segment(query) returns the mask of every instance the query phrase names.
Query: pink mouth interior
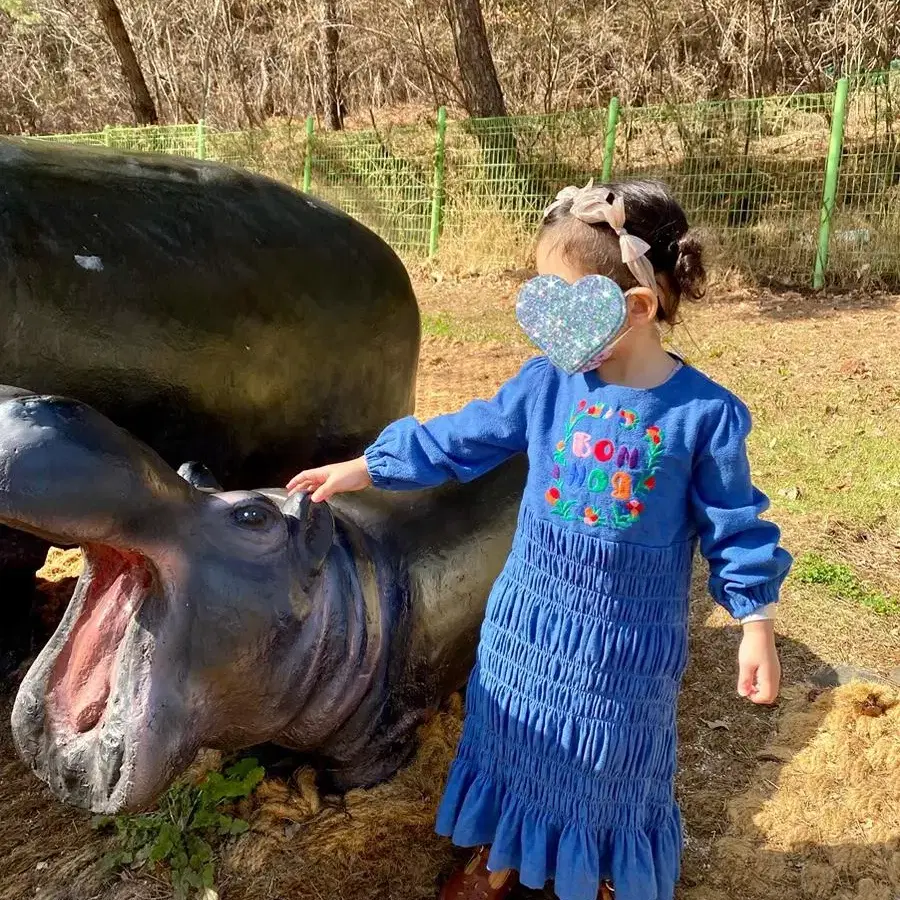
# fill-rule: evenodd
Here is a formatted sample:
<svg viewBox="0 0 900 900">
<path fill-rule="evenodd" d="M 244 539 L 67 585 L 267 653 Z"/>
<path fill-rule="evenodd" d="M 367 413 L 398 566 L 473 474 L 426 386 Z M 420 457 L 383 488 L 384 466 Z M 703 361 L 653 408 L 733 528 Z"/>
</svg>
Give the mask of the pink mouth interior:
<svg viewBox="0 0 900 900">
<path fill-rule="evenodd" d="M 97 726 L 105 710 L 114 678 L 118 650 L 130 622 L 137 612 L 153 581 L 153 572 L 148 562 L 141 554 L 93 546 L 85 549 L 84 595 L 82 609 L 54 666 L 49 685 L 54 717 L 57 723 L 76 733 L 83 733 Z"/>
</svg>

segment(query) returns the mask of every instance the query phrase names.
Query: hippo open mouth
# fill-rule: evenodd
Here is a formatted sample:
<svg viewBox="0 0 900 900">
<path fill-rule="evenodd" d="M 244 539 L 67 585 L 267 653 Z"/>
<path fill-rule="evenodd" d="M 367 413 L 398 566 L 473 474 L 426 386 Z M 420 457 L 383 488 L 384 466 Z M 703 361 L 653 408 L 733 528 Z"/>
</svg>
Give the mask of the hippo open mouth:
<svg viewBox="0 0 900 900">
<path fill-rule="evenodd" d="M 153 635 L 141 622 L 163 606 L 163 591 L 155 566 L 142 554 L 92 543 L 83 547 L 85 568 L 61 628 L 35 666 L 44 670 L 35 682 L 41 686 L 42 699 L 25 690 L 20 696 L 19 713 L 30 707 L 30 726 L 16 732 L 20 751 L 56 792 L 63 792 L 76 804 L 99 811 L 121 809 L 140 777 L 134 736 L 143 734 L 151 727 L 149 698 L 154 645 Z M 16 715 L 17 721 L 28 722 L 29 716 Z M 34 715 L 43 699 L 42 715 Z"/>
<path fill-rule="evenodd" d="M 190 487 L 147 449 L 90 408 L 68 400 L 0 389 L 0 521 L 62 545 L 81 545 L 85 567 L 62 621 L 21 685 L 12 714 L 13 736 L 21 756 L 54 791 L 74 804 L 102 812 L 139 806 L 156 791 L 161 777 L 155 759 L 176 759 L 195 750 L 188 743 L 174 748 L 169 742 L 173 715 L 182 712 L 177 692 L 170 692 L 167 704 L 151 702 L 151 669 L 166 613 L 172 606 L 158 568 L 161 557 L 154 547 L 153 522 L 171 521 L 173 504 L 190 496 Z M 168 672 L 177 682 L 179 671 Z"/>
<path fill-rule="evenodd" d="M 155 582 L 155 571 L 147 559 L 136 553 L 119 551 L 106 547 L 85 547 L 85 574 L 81 583 L 78 617 L 54 666 L 49 685 L 52 699 L 51 715 L 58 726 L 76 734 L 83 734 L 96 728 L 104 717 L 119 668 L 117 653 L 136 614 Z"/>
</svg>

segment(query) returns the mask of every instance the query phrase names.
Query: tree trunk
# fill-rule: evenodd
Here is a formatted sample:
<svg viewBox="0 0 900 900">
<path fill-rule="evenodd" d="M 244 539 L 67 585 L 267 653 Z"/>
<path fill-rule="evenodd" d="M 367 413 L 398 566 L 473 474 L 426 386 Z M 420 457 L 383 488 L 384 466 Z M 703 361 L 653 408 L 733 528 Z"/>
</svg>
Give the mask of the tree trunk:
<svg viewBox="0 0 900 900">
<path fill-rule="evenodd" d="M 320 43 L 322 95 L 325 126 L 327 130 L 337 131 L 343 128 L 344 105 L 342 101 L 339 70 L 339 50 L 340 36 L 337 24 L 337 0 L 323 0 L 321 5 L 322 13 L 322 30 Z"/>
<path fill-rule="evenodd" d="M 479 140 L 484 161 L 486 189 L 500 207 L 517 214 L 533 212 L 533 196 L 540 196 L 529 165 L 520 163 L 516 136 L 513 123 L 509 118 L 487 36 L 480 0 L 446 0 L 446 11 L 451 26 L 467 111 L 471 117 L 463 126 Z"/>
<path fill-rule="evenodd" d="M 129 90 L 129 99 L 137 125 L 158 125 L 158 116 L 155 104 L 150 94 L 130 38 L 115 0 L 95 0 L 100 18 L 121 65 L 121 69 Z"/>
<path fill-rule="evenodd" d="M 447 0 L 447 12 L 453 34 L 455 49 L 461 77 L 467 110 L 470 116 L 477 118 L 507 117 L 507 110 L 488 41 L 480 0 Z"/>
</svg>

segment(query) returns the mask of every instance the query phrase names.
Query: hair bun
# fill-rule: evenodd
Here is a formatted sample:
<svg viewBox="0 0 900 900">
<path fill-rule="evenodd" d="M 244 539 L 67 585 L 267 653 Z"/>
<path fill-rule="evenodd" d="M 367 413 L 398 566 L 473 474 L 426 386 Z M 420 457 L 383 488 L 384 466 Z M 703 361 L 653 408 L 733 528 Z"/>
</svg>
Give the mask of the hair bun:
<svg viewBox="0 0 900 900">
<path fill-rule="evenodd" d="M 695 299 L 701 298 L 706 293 L 707 277 L 703 261 L 702 245 L 696 237 L 689 233 L 677 240 L 677 258 L 674 266 L 673 273 L 679 293 Z"/>
</svg>

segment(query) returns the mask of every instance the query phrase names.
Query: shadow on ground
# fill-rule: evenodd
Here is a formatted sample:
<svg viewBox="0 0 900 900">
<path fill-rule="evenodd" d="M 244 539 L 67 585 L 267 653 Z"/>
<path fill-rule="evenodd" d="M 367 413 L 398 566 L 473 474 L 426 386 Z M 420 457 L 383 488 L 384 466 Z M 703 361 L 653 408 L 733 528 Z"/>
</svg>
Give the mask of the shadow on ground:
<svg viewBox="0 0 900 900">
<path fill-rule="evenodd" d="M 900 295 L 876 289 L 845 292 L 823 291 L 800 291 L 788 289 L 749 289 L 738 287 L 730 287 L 726 282 L 711 292 L 715 299 L 725 304 L 750 302 L 760 315 L 778 322 L 787 322 L 828 318 L 843 313 L 866 312 L 882 310 L 896 310 L 900 301 Z"/>
</svg>

